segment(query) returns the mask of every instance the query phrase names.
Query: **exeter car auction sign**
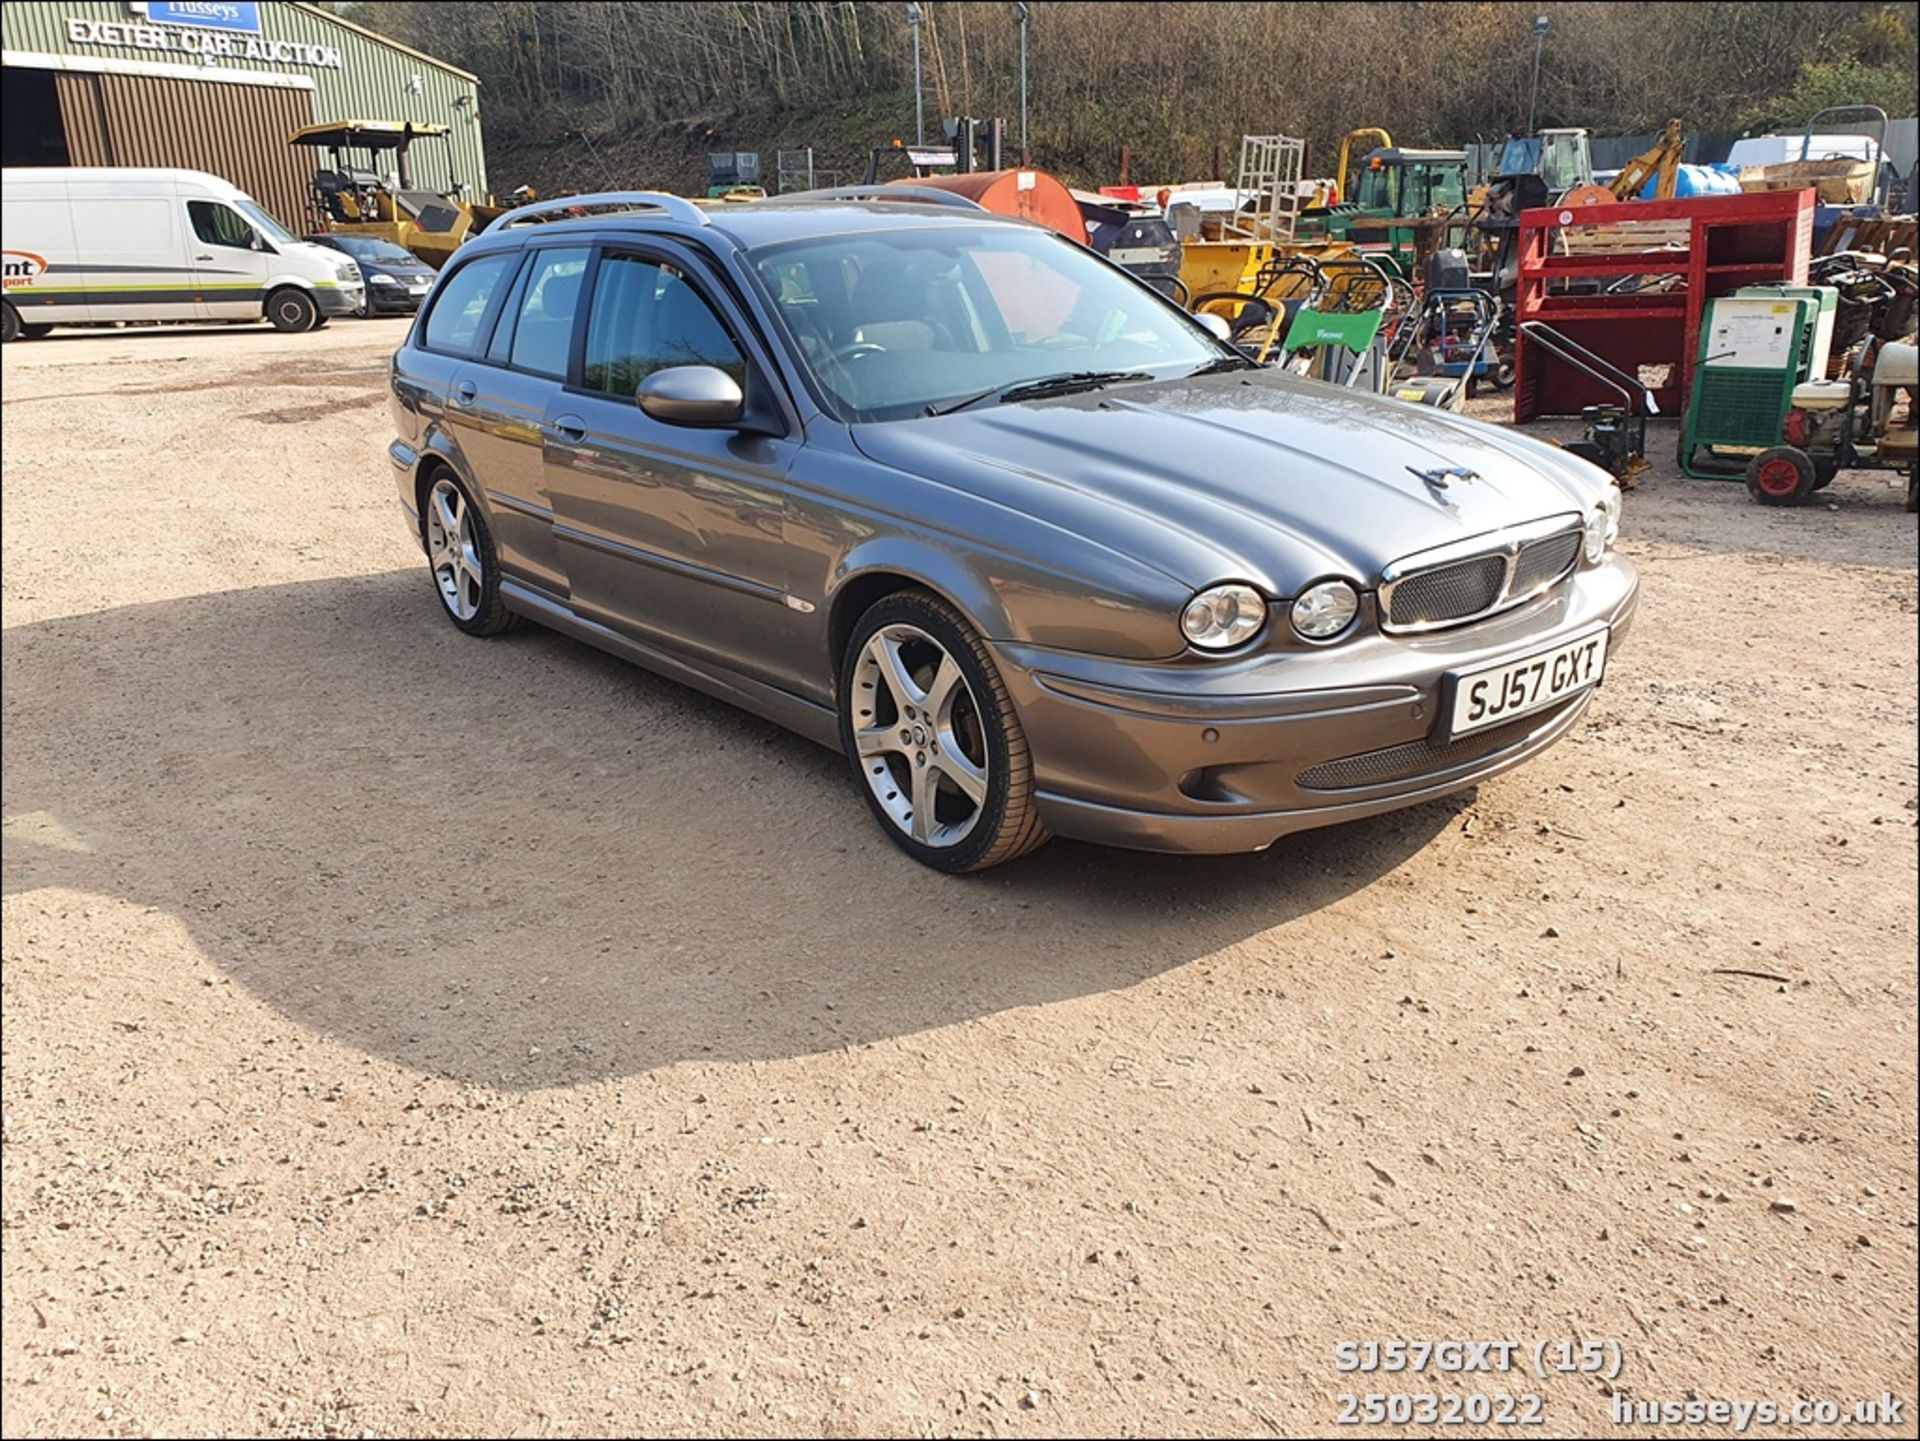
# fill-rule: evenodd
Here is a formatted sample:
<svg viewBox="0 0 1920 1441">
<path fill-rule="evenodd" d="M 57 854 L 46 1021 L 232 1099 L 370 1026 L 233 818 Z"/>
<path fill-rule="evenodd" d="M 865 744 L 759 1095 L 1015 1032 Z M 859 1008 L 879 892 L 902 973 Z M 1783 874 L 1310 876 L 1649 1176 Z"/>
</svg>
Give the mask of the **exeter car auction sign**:
<svg viewBox="0 0 1920 1441">
<path fill-rule="evenodd" d="M 148 4 L 149 20 L 158 20 L 160 9 L 169 12 L 165 25 L 124 23 L 73 17 L 66 19 L 70 43 L 186 55 L 212 66 L 225 58 L 280 64 L 296 64 L 328 69 L 343 69 L 341 52 L 335 47 L 261 37 L 257 34 L 239 33 L 250 11 L 253 30 L 258 30 L 257 5 L 179 4 L 165 6 Z M 171 13 L 185 10 L 205 12 L 235 12 L 235 23 L 183 20 Z"/>
</svg>

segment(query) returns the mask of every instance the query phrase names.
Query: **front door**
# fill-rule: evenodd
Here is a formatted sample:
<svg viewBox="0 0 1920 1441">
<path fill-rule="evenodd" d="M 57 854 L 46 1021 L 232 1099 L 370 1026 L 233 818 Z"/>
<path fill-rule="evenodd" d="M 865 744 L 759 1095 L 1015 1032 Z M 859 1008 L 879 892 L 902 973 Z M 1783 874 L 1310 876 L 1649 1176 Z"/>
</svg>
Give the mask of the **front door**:
<svg viewBox="0 0 1920 1441">
<path fill-rule="evenodd" d="M 800 654 L 795 613 L 784 604 L 788 565 L 784 532 L 785 475 L 798 446 L 794 439 L 671 425 L 646 416 L 633 400 L 638 384 L 654 371 L 681 365 L 715 365 L 745 386 L 765 384 L 766 369 L 739 337 L 746 332 L 736 313 L 714 300 L 715 289 L 683 263 L 660 254 L 607 250 L 597 261 L 575 382 L 555 397 L 548 414 L 547 487 L 555 513 L 555 534 L 577 612 L 646 640 L 790 689 Z"/>
<path fill-rule="evenodd" d="M 199 313 L 208 318 L 244 320 L 261 318 L 270 263 L 265 241 L 250 222 L 222 201 L 190 198 L 185 203 L 188 242 Z"/>
</svg>

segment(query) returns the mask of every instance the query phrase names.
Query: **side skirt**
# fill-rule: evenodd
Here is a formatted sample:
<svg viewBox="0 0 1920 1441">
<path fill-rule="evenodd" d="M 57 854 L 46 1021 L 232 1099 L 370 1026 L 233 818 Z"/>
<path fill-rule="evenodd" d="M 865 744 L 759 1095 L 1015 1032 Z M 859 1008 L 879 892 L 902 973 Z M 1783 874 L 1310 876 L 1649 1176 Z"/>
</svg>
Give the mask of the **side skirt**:
<svg viewBox="0 0 1920 1441">
<path fill-rule="evenodd" d="M 637 641 L 593 621 L 582 618 L 564 604 L 511 579 L 502 579 L 501 594 L 508 608 L 547 627 L 785 727 L 837 753 L 841 748 L 837 716 L 833 710 L 730 671 L 708 668 Z"/>
</svg>

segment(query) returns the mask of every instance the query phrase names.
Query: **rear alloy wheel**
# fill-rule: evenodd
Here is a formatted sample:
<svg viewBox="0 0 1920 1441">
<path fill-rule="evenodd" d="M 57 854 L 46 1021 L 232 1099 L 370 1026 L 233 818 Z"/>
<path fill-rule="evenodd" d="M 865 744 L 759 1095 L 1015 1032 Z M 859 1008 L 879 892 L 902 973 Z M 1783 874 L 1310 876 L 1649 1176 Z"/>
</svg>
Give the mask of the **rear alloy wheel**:
<svg viewBox="0 0 1920 1441">
<path fill-rule="evenodd" d="M 507 610 L 499 593 L 499 569 L 493 541 L 482 515 L 457 480 L 443 472 L 431 486 L 422 518 L 422 532 L 436 589 L 450 620 L 465 633 L 483 638 L 508 629 L 517 618 Z"/>
<path fill-rule="evenodd" d="M 276 329 L 284 333 L 298 333 L 313 329 L 319 317 L 317 307 L 305 293 L 295 288 L 284 288 L 269 295 L 266 306 L 266 316 Z"/>
<path fill-rule="evenodd" d="M 1048 837 L 1034 803 L 1031 760 L 1017 714 L 984 645 L 954 610 L 928 594 L 909 591 L 887 596 L 868 611 L 855 628 L 843 666 L 841 730 L 844 747 L 874 814 L 897 844 L 925 865 L 948 872 L 980 871 L 1034 849 Z"/>
<path fill-rule="evenodd" d="M 1816 488 L 1818 480 L 1815 464 L 1807 453 L 1795 447 L 1779 446 L 1763 451 L 1749 463 L 1746 473 L 1747 486 L 1753 499 L 1764 505 L 1787 506 L 1798 504 Z"/>
</svg>

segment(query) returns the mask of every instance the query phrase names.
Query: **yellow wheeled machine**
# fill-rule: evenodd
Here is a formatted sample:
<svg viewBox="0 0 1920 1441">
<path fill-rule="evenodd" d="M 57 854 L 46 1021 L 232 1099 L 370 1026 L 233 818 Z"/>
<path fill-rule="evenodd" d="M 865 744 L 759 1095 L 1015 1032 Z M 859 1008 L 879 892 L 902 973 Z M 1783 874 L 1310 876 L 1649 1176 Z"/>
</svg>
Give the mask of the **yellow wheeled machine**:
<svg viewBox="0 0 1920 1441">
<path fill-rule="evenodd" d="M 314 229 L 389 239 L 438 269 L 470 234 L 476 234 L 507 208 L 478 201 L 452 174 L 453 161 L 449 127 L 425 122 L 356 119 L 321 123 L 297 129 L 288 139 L 292 145 L 325 151 L 327 163 L 314 171 L 310 209 Z M 438 189 L 416 185 L 411 147 L 419 140 L 438 140 L 444 145 L 447 171 L 446 186 Z M 515 204 L 535 198 L 532 190 L 515 194 Z"/>
</svg>

